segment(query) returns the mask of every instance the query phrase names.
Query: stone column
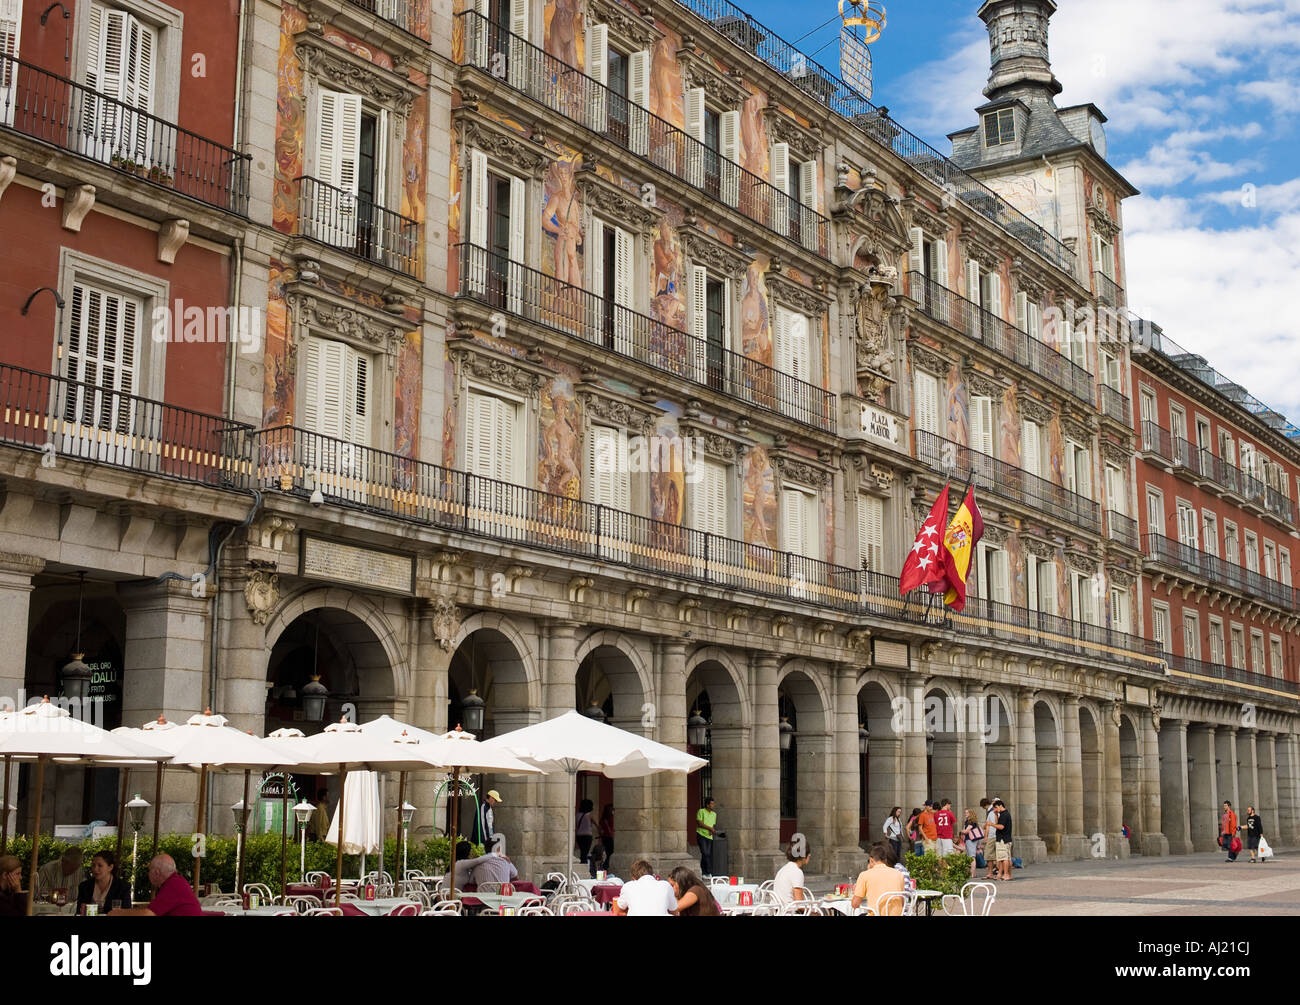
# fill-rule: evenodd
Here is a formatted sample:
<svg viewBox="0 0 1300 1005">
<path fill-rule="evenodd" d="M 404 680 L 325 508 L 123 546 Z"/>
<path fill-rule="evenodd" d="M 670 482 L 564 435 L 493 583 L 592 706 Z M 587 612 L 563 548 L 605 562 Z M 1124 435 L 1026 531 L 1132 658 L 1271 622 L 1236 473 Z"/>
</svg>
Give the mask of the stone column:
<svg viewBox="0 0 1300 1005">
<path fill-rule="evenodd" d="M 541 632 L 542 640 L 541 682 L 545 711 L 543 719 L 550 719 L 576 708 L 577 637 L 578 623 L 570 621 L 555 621 L 544 624 Z M 564 773 L 547 775 L 541 786 L 545 811 L 540 851 L 545 871 L 564 871 L 567 867 L 572 821 L 576 814 L 572 777 Z"/>
<path fill-rule="evenodd" d="M 1110 857 L 1126 858 L 1129 854 L 1129 842 L 1123 835 L 1123 788 L 1119 725 L 1119 707 L 1116 702 L 1109 701 L 1101 703 L 1103 739 L 1103 825 Z"/>
<path fill-rule="evenodd" d="M 45 560 L 13 553 L 0 553 L 0 652 L 4 652 L 4 660 L 0 662 L 0 709 L 11 708 L 16 711 L 27 704 L 31 697 L 25 694 L 26 656 L 33 577 L 44 569 Z M 9 805 L 17 805 L 19 769 L 15 764 L 11 769 L 9 791 L 0 793 L 0 813 L 4 813 Z M 23 815 L 15 811 L 9 819 L 9 836 L 13 836 L 16 828 L 27 830 Z M 3 774 L 0 768 L 0 787 L 3 783 Z"/>
<path fill-rule="evenodd" d="M 1164 719 L 1158 734 L 1161 828 L 1171 854 L 1188 854 L 1193 850 L 1189 827 L 1187 724 L 1184 720 Z"/>
<path fill-rule="evenodd" d="M 1216 816 L 1221 815 L 1223 801 L 1229 801 L 1240 816 L 1240 801 L 1238 796 L 1237 745 L 1237 727 L 1219 726 L 1216 730 L 1216 783 L 1217 789 Z M 1218 825 L 1216 821 L 1216 836 Z"/>
<path fill-rule="evenodd" d="M 407 720 L 416 726 L 441 735 L 448 730 L 447 716 L 449 665 L 454 652 L 454 636 L 459 631 L 460 612 L 456 611 L 442 629 L 451 633 L 440 641 L 434 629 L 434 600 L 419 597 L 412 602 L 415 644 L 412 656 L 412 691 Z M 435 795 L 443 774 L 432 772 L 419 772 L 408 775 L 407 800 L 418 809 L 411 823 L 410 841 L 419 842 L 445 830 L 445 813 L 436 812 Z M 507 834 L 508 852 L 514 855 L 517 833 Z"/>
<path fill-rule="evenodd" d="M 1300 843 L 1300 739 L 1294 734 L 1278 734 L 1275 741 L 1277 769 L 1278 809 L 1276 831 L 1279 837 L 1279 844 L 1286 847 L 1293 847 Z"/>
<path fill-rule="evenodd" d="M 1017 693 L 1016 723 L 1015 776 L 1016 792 L 1013 805 L 1007 803 L 1013 819 L 1013 853 L 1027 863 L 1046 861 L 1046 846 L 1038 834 L 1038 760 L 1034 714 L 1034 690 L 1022 687 Z"/>
<path fill-rule="evenodd" d="M 1143 825 L 1142 838 L 1144 855 L 1167 855 L 1169 851 L 1168 840 L 1161 831 L 1161 792 L 1160 788 L 1161 774 L 1159 737 L 1150 710 L 1142 710 L 1138 724 L 1142 737 L 1142 756 L 1141 773 Z"/>
<path fill-rule="evenodd" d="M 964 789 L 960 796 L 962 803 L 957 812 L 958 820 L 964 819 L 964 809 L 974 809 L 979 816 L 979 800 L 991 794 L 987 791 L 986 754 L 993 730 L 1005 728 L 1005 724 L 990 722 L 986 714 L 987 706 L 982 685 L 976 682 L 965 682 L 962 691 L 966 713 L 963 733 Z"/>
<path fill-rule="evenodd" d="M 654 647 L 657 671 L 654 739 L 683 751 L 687 748 L 686 661 L 686 644 L 683 639 L 656 640 Z M 686 807 L 687 782 L 685 774 L 665 773 L 655 777 L 654 814 L 653 830 L 659 835 L 657 853 L 666 862 L 686 862 L 688 858 Z M 619 852 L 616 832 L 615 849 Z"/>
<path fill-rule="evenodd" d="M 917 674 L 908 674 L 903 677 L 903 694 L 906 699 L 902 738 L 902 766 L 904 815 L 908 813 L 911 807 L 920 805 L 932 795 L 927 792 L 927 766 L 926 739 L 924 729 L 924 678 Z"/>
<path fill-rule="evenodd" d="M 743 865 L 746 875 L 772 875 L 784 859 L 780 846 L 780 758 L 778 702 L 778 657 L 768 653 L 754 653 L 750 659 L 751 703 L 754 710 L 752 757 L 752 782 L 749 794 L 748 832 L 743 843 L 743 855 L 731 869 L 736 873 Z"/>
<path fill-rule="evenodd" d="M 857 675 L 855 668 L 845 665 L 833 667 L 832 673 L 835 687 L 832 768 L 828 775 L 828 788 L 831 798 L 828 808 L 830 818 L 827 853 L 824 860 L 827 870 L 836 874 L 855 875 L 866 863 L 859 847 L 861 778 L 858 736 Z"/>
<path fill-rule="evenodd" d="M 1239 816 L 1243 816 L 1247 806 L 1256 805 L 1259 790 L 1257 772 L 1256 731 L 1252 729 L 1242 729 L 1237 735 L 1238 795 L 1241 804 L 1239 808 L 1234 804 Z"/>
<path fill-rule="evenodd" d="M 1214 763 L 1216 748 L 1214 726 L 1205 724 L 1192 724 L 1187 731 L 1189 835 L 1193 851 L 1213 851 L 1217 846 L 1217 831 L 1218 807 L 1217 782 Z"/>
<path fill-rule="evenodd" d="M 1278 818 L 1277 752 L 1274 733 L 1257 733 L 1256 738 L 1256 750 L 1258 758 L 1258 767 L 1257 772 L 1259 788 L 1256 805 L 1257 811 L 1270 829 L 1276 829 Z"/>
<path fill-rule="evenodd" d="M 172 721 L 182 723 L 208 705 L 206 635 L 211 600 L 192 596 L 190 582 L 167 581 L 161 584 L 125 585 L 118 587 L 118 598 L 126 614 L 122 708 L 122 722 L 137 727 L 161 714 Z M 161 832 L 187 833 L 194 827 L 197 789 L 196 781 L 173 770 L 166 775 L 160 818 Z M 212 833 L 225 829 L 223 814 L 213 811 L 208 814 Z"/>
<path fill-rule="evenodd" d="M 1091 845 L 1084 831 L 1083 811 L 1084 807 L 1083 772 L 1080 726 L 1080 703 L 1077 697 L 1067 695 L 1063 702 L 1063 740 L 1061 785 L 1062 811 L 1060 815 L 1064 822 L 1061 852 L 1067 858 L 1083 858 L 1088 856 Z"/>
</svg>

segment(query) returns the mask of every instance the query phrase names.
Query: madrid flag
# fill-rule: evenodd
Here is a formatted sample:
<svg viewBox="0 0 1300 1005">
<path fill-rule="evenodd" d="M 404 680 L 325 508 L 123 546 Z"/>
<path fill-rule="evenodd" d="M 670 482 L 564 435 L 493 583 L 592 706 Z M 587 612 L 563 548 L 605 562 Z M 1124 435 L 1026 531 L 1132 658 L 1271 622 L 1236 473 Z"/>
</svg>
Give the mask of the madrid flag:
<svg viewBox="0 0 1300 1005">
<path fill-rule="evenodd" d="M 941 553 L 943 529 L 947 520 L 949 500 L 949 488 L 946 484 L 934 503 L 928 516 L 917 535 L 900 575 L 900 594 L 905 595 L 918 587 L 934 585 L 932 592 L 938 592 L 946 582 L 944 560 Z"/>
<path fill-rule="evenodd" d="M 982 517 L 975 500 L 972 486 L 948 527 L 944 537 L 943 560 L 948 586 L 943 602 L 959 613 L 965 606 L 968 574 L 972 554 L 983 533 Z"/>
</svg>

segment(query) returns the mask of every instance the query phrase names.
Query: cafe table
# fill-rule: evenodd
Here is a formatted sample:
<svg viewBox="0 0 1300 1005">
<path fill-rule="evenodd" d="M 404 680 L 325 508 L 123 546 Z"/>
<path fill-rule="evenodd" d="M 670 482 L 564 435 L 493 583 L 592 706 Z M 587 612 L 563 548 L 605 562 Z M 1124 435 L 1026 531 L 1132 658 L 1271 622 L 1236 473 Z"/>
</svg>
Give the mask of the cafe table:
<svg viewBox="0 0 1300 1005">
<path fill-rule="evenodd" d="M 294 910 L 288 905 L 260 905 L 255 908 L 229 907 L 217 909 L 227 916 L 276 916 Z"/>
<path fill-rule="evenodd" d="M 509 895 L 486 893 L 465 894 L 462 899 L 465 905 L 471 907 L 481 906 L 493 911 L 499 911 L 502 907 L 511 908 L 516 910 L 528 904 L 543 904 L 543 899 L 539 894 L 521 892 Z"/>
<path fill-rule="evenodd" d="M 398 907 L 413 902 L 406 898 L 384 898 L 369 901 L 365 900 L 343 900 L 340 906 L 345 915 L 383 916 L 389 914 Z M 324 906 L 334 906 L 331 902 Z"/>
<path fill-rule="evenodd" d="M 708 887 L 721 908 L 725 909 L 740 906 L 739 894 L 746 891 L 752 895 L 752 899 L 757 900 L 757 895 L 759 888 L 759 884 L 745 884 L 729 885 L 718 884 Z"/>
<path fill-rule="evenodd" d="M 926 912 L 926 916 L 932 916 L 932 909 L 934 900 L 942 898 L 943 894 L 941 891 L 922 889 L 918 889 L 914 891 L 915 899 L 921 901 L 925 904 Z"/>
<path fill-rule="evenodd" d="M 58 905 L 46 902 L 38 902 L 33 905 L 33 916 L 75 916 L 77 912 L 77 902 L 74 898 L 64 905 Z"/>
<path fill-rule="evenodd" d="M 864 915 L 868 912 L 865 904 L 855 910 L 852 905 L 850 896 L 827 896 L 820 901 L 823 907 L 832 909 L 845 916 L 857 916 Z"/>
</svg>

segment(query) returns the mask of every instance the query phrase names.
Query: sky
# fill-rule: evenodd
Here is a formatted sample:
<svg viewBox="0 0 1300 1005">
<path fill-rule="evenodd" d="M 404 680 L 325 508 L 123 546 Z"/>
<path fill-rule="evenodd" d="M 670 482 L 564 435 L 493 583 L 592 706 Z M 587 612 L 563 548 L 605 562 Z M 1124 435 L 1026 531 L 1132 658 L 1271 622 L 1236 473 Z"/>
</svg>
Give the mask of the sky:
<svg viewBox="0 0 1300 1005">
<path fill-rule="evenodd" d="M 1054 72 L 1064 87 L 1057 107 L 1093 102 L 1106 114 L 1109 161 L 1142 193 L 1123 203 L 1129 308 L 1292 420 L 1300 423 L 1300 22 L 1300 0 L 1059 0 L 1049 36 Z M 875 103 L 887 106 L 895 119 L 946 154 L 952 150 L 946 134 L 973 124 L 989 69 L 988 37 L 975 0 L 885 0 L 888 26 L 873 48 Z M 786 39 L 817 60 L 835 72 L 838 66 L 836 0 L 820 0 L 816 7 L 782 0 L 739 0 L 738 4 Z"/>
</svg>

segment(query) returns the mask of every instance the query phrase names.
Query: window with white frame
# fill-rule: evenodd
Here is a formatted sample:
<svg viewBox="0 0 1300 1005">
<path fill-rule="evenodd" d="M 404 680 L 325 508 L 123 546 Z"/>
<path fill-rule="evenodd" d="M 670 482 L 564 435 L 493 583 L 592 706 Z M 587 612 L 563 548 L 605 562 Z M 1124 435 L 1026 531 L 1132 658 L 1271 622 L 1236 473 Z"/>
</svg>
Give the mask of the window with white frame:
<svg viewBox="0 0 1300 1005">
<path fill-rule="evenodd" d="M 1071 594 L 1071 616 L 1074 621 L 1089 624 L 1097 624 L 1098 615 L 1095 577 L 1083 572 L 1072 571 L 1070 576 Z"/>
<path fill-rule="evenodd" d="M 879 572 L 885 570 L 884 549 L 884 521 L 885 501 L 879 497 L 859 492 L 858 501 L 858 522 L 859 568 Z"/>
<path fill-rule="evenodd" d="M 1015 294 L 1016 326 L 1038 341 L 1042 341 L 1042 329 L 1041 306 L 1036 300 L 1031 300 L 1027 292 L 1021 291 Z"/>
<path fill-rule="evenodd" d="M 1152 638 L 1161 648 L 1166 653 L 1171 652 L 1170 633 L 1170 610 L 1167 604 L 1152 602 Z"/>
<path fill-rule="evenodd" d="M 1015 143 L 1015 123 L 1014 110 L 1010 108 L 1004 108 L 985 114 L 984 119 L 985 145 L 990 148 L 1001 145 L 1011 144 Z"/>
<path fill-rule="evenodd" d="M 696 87 L 685 90 L 685 132 L 697 142 L 686 144 L 686 177 L 689 183 L 731 206 L 738 205 L 740 193 L 739 153 L 740 137 L 739 112 L 735 110 L 722 110 L 710 104 L 705 88 Z"/>
<path fill-rule="evenodd" d="M 1257 535 L 1251 531 L 1247 531 L 1245 535 L 1245 564 L 1248 571 L 1258 573 L 1259 571 L 1259 552 Z"/>
<path fill-rule="evenodd" d="M 1042 477 L 1044 470 L 1048 467 L 1043 462 L 1045 451 L 1044 431 L 1038 422 L 1028 419 L 1023 419 L 1021 433 L 1021 468 L 1034 476 Z"/>
<path fill-rule="evenodd" d="M 1224 626 L 1221 619 L 1211 616 L 1209 620 L 1209 630 L 1210 662 L 1215 665 L 1221 666 L 1225 664 L 1225 649 Z"/>
<path fill-rule="evenodd" d="M 1218 433 L 1219 455 L 1222 460 L 1230 465 L 1236 466 L 1236 452 L 1234 439 L 1231 433 L 1224 428 L 1220 428 Z"/>
<path fill-rule="evenodd" d="M 1240 467 L 1243 472 L 1250 477 L 1258 479 L 1257 468 L 1257 455 L 1255 445 L 1242 441 L 1240 444 L 1239 454 L 1240 458 Z"/>
<path fill-rule="evenodd" d="M 779 192 L 789 198 L 781 199 L 780 195 L 773 196 L 784 205 L 774 207 L 773 218 L 774 226 L 777 231 L 811 248 L 817 248 L 816 214 L 818 203 L 818 166 L 816 160 L 800 161 L 792 158 L 788 143 L 773 143 L 770 152 L 771 185 Z"/>
<path fill-rule="evenodd" d="M 1264 572 L 1267 577 L 1274 580 L 1278 580 L 1277 548 L 1275 543 L 1267 540 L 1264 543 Z"/>
<path fill-rule="evenodd" d="M 374 370 L 374 356 L 343 342 L 307 334 L 299 347 L 300 363 L 299 414 L 301 427 L 314 435 L 304 442 L 304 465 L 315 472 L 321 491 L 327 496 L 353 498 L 365 494 L 367 447 L 371 445 L 373 419 L 371 381 Z"/>
<path fill-rule="evenodd" d="M 608 24 L 593 24 L 587 34 L 586 75 L 608 88 L 607 92 L 596 89 L 587 111 L 588 123 L 593 130 L 603 134 L 626 149 L 642 155 L 648 153 L 648 124 L 650 51 L 644 50 L 626 52 L 610 41 Z"/>
<path fill-rule="evenodd" d="M 1239 565 L 1241 560 L 1237 525 L 1229 520 L 1224 522 L 1224 558 L 1229 562 L 1235 565 Z"/>
<path fill-rule="evenodd" d="M 1283 666 L 1283 652 L 1282 641 L 1280 637 L 1276 635 L 1271 635 L 1269 641 L 1270 656 L 1269 667 L 1269 671 L 1273 677 L 1282 677 L 1284 669 Z"/>
<path fill-rule="evenodd" d="M 815 406 L 810 395 L 815 391 L 811 383 L 812 345 L 811 326 L 808 318 L 802 314 L 779 305 L 773 305 L 773 348 L 775 367 L 780 373 L 789 375 L 794 381 L 782 381 L 778 393 L 778 407 L 784 414 L 802 417 L 809 415 Z"/>
<path fill-rule="evenodd" d="M 1187 422 L 1185 410 L 1180 406 L 1171 403 L 1169 407 L 1170 415 L 1171 448 L 1175 457 L 1184 465 L 1189 464 L 1187 433 Z"/>
<path fill-rule="evenodd" d="M 1252 628 L 1250 637 L 1251 653 L 1251 661 L 1250 668 L 1254 673 L 1267 674 L 1267 668 L 1264 661 L 1265 651 L 1264 635 L 1262 631 Z"/>
<path fill-rule="evenodd" d="M 485 390 L 472 389 L 466 394 L 465 429 L 465 465 L 470 473 L 484 478 L 516 485 L 525 483 L 526 469 L 524 402 Z"/>
<path fill-rule="evenodd" d="M 1114 355 L 1104 350 L 1100 350 L 1101 375 L 1103 383 L 1114 391 L 1122 393 L 1122 385 L 1121 360 Z"/>
<path fill-rule="evenodd" d="M 970 398 L 970 427 L 971 445 L 974 450 L 989 457 L 996 457 L 995 416 L 995 406 L 993 397 L 977 395 Z"/>
<path fill-rule="evenodd" d="M 920 289 L 912 289 L 913 296 L 927 312 L 946 323 L 950 318 L 950 304 L 946 292 L 949 286 L 948 249 L 945 239 L 930 236 L 921 228 L 915 227 L 910 230 L 911 246 L 909 254 L 909 271 L 921 277 Z"/>
<path fill-rule="evenodd" d="M 1106 488 L 1106 503 L 1109 511 L 1121 515 L 1126 515 L 1126 495 L 1123 472 L 1118 466 L 1108 463 L 1105 470 Z"/>
<path fill-rule="evenodd" d="M 1199 661 L 1200 655 L 1199 617 L 1195 612 L 1183 611 L 1183 655 L 1187 658 Z"/>
<path fill-rule="evenodd" d="M 1176 504 L 1179 543 L 1191 549 L 1199 550 L 1199 540 L 1196 509 L 1189 503 L 1180 499 Z"/>
<path fill-rule="evenodd" d="M 1002 305 L 1002 277 L 994 270 L 986 269 L 977 259 L 969 258 L 966 262 L 966 279 L 965 298 L 988 315 L 999 318 L 1003 312 Z M 983 339 L 985 325 L 991 328 L 992 322 L 978 311 L 971 311 L 968 320 L 968 333 L 974 338 Z"/>
<path fill-rule="evenodd" d="M 492 166 L 483 151 L 472 148 L 469 153 L 469 241 L 471 245 L 467 281 L 470 290 L 476 295 L 486 297 L 491 304 L 513 313 L 521 313 L 524 282 L 526 181 Z"/>
<path fill-rule="evenodd" d="M 1093 250 L 1095 266 L 1105 277 L 1113 280 L 1115 276 L 1115 265 L 1114 244 L 1112 240 L 1094 232 L 1093 237 Z"/>
<path fill-rule="evenodd" d="M 589 249 L 591 275 L 589 288 L 600 298 L 600 326 L 604 345 L 625 356 L 634 355 L 634 313 L 636 305 L 635 276 L 635 240 L 630 231 L 594 216 L 583 248 Z"/>
<path fill-rule="evenodd" d="M 16 60 L 20 58 L 23 0 L 0 0 L 0 57 L 5 57 L 9 60 Z M 0 126 L 12 126 L 15 118 L 18 69 L 12 62 L 0 61 Z"/>
<path fill-rule="evenodd" d="M 1131 633 L 1130 604 L 1129 590 L 1113 586 L 1110 590 L 1110 610 L 1111 626 L 1113 630 L 1126 634 Z"/>
<path fill-rule="evenodd" d="M 1012 599 L 1009 570 L 1009 556 L 1005 550 L 982 541 L 978 543 L 975 557 L 977 565 L 979 595 L 985 599 L 1003 604 L 1010 604 Z"/>
<path fill-rule="evenodd" d="M 699 458 L 696 463 L 699 470 L 699 478 L 691 487 L 693 525 L 697 530 L 721 537 L 730 537 L 729 502 L 728 488 L 731 470 L 729 465 L 708 458 Z"/>
<path fill-rule="evenodd" d="M 1279 548 L 1279 581 L 1284 585 L 1288 587 L 1292 586 L 1291 563 L 1289 550 L 1285 548 Z"/>
<path fill-rule="evenodd" d="M 1031 554 L 1026 557 L 1025 577 L 1028 610 L 1047 615 L 1056 616 L 1058 608 L 1057 597 L 1058 591 L 1056 563 Z"/>
<path fill-rule="evenodd" d="M 588 501 L 623 512 L 631 510 L 631 477 L 628 436 L 625 429 L 594 425 L 589 428 L 588 441 Z"/>
<path fill-rule="evenodd" d="M 492 51 L 507 57 L 507 78 L 511 86 L 526 90 L 535 97 L 542 97 L 538 92 L 538 75 L 530 71 L 534 53 L 528 44 L 532 37 L 532 10 L 530 0 L 472 0 L 475 11 L 500 30 L 488 32 L 484 23 L 474 20 L 467 23 L 474 25 L 475 37 L 471 42 L 477 66 L 487 68 L 489 32 L 493 39 Z M 508 32 L 508 37 L 501 37 L 498 32 Z"/>
<path fill-rule="evenodd" d="M 1218 538 L 1218 523 L 1216 514 L 1208 510 L 1203 510 L 1202 515 L 1203 541 L 1204 552 L 1217 557 L 1219 553 Z"/>
<path fill-rule="evenodd" d="M 1146 451 L 1153 451 L 1159 449 L 1159 433 L 1155 427 L 1158 426 L 1157 398 L 1154 392 L 1144 386 L 1140 390 L 1139 394 L 1140 414 L 1142 425 L 1142 449 Z"/>
<path fill-rule="evenodd" d="M 690 273 L 690 296 L 692 307 L 692 332 L 693 374 L 696 381 L 723 391 L 726 387 L 727 377 L 726 355 L 732 348 L 732 280 L 713 275 L 704 267 L 692 266 Z"/>
<path fill-rule="evenodd" d="M 782 550 L 794 555 L 814 560 L 820 559 L 820 504 L 816 493 L 798 486 L 784 485 L 781 492 L 781 528 Z M 811 568 L 795 562 L 791 570 L 791 594 L 797 597 L 807 597 L 813 577 Z"/>
<path fill-rule="evenodd" d="M 1212 445 L 1211 426 L 1210 421 L 1202 417 L 1198 416 L 1196 422 L 1197 449 L 1203 453 L 1212 453 Z"/>
<path fill-rule="evenodd" d="M 1243 626 L 1239 624 L 1232 624 L 1230 630 L 1232 666 L 1238 669 L 1246 669 L 1245 633 Z"/>
<path fill-rule="evenodd" d="M 1160 491 L 1148 485 L 1147 490 L 1147 532 L 1163 537 L 1165 533 L 1164 508 L 1163 497 Z"/>
<path fill-rule="evenodd" d="M 1071 440 L 1066 440 L 1066 486 L 1070 491 L 1088 499 L 1092 499 L 1092 481 L 1091 454 L 1089 448 Z"/>
<path fill-rule="evenodd" d="M 944 431 L 941 425 L 941 411 L 939 401 L 939 379 L 934 374 L 921 370 L 915 370 L 913 379 L 914 387 L 914 422 L 917 429 L 939 436 L 943 435 Z"/>
</svg>

